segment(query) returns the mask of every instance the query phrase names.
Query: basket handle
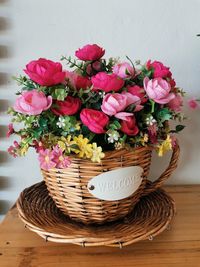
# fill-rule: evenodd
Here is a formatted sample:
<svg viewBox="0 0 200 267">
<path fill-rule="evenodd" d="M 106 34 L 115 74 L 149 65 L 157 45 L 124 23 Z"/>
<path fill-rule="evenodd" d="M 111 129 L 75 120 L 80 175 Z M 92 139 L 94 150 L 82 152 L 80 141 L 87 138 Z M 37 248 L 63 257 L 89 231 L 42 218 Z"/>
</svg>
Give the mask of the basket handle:
<svg viewBox="0 0 200 267">
<path fill-rule="evenodd" d="M 177 167 L 180 152 L 180 148 L 177 140 L 175 147 L 174 146 L 173 151 L 170 162 L 168 166 L 164 172 L 162 173 L 158 179 L 151 183 L 147 183 L 145 188 L 142 194 L 142 196 L 148 195 L 150 193 L 161 187 L 163 184 L 170 176 Z"/>
</svg>

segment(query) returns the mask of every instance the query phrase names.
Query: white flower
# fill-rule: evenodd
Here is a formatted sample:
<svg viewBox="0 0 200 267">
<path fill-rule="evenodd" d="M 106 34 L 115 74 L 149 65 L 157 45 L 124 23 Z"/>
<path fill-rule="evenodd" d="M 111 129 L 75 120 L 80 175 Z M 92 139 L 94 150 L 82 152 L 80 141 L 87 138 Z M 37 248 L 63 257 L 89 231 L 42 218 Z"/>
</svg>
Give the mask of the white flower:
<svg viewBox="0 0 200 267">
<path fill-rule="evenodd" d="M 113 132 L 109 132 L 108 135 L 109 136 L 108 139 L 108 143 L 114 143 L 116 140 L 117 142 L 120 136 L 118 132 L 116 131 L 111 131 Z"/>
<path fill-rule="evenodd" d="M 151 114 L 150 116 L 146 118 L 146 124 L 150 126 L 152 126 L 155 122 L 156 124 L 156 121 Z"/>
<path fill-rule="evenodd" d="M 102 98 L 105 96 L 105 92 L 104 91 L 100 91 L 99 94 Z"/>
<path fill-rule="evenodd" d="M 60 128 L 64 128 L 65 126 L 65 119 L 63 117 L 59 117 L 59 121 L 55 124 Z"/>
</svg>

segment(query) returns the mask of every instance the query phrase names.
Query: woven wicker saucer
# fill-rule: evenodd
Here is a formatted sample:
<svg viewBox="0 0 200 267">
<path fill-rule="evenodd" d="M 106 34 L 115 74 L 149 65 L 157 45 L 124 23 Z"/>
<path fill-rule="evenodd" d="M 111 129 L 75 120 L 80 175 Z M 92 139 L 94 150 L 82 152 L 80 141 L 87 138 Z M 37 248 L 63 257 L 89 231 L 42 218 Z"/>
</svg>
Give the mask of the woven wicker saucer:
<svg viewBox="0 0 200 267">
<path fill-rule="evenodd" d="M 141 199 L 134 209 L 132 213 L 123 220 L 107 223 L 101 226 L 89 226 L 75 222 L 65 215 L 58 209 L 49 195 L 44 182 L 41 182 L 26 189 L 22 192 L 18 200 L 17 205 L 20 217 L 27 227 L 38 234 L 42 237 L 49 241 L 64 243 L 71 243 L 83 246 L 106 246 L 121 247 L 126 246 L 141 240 L 150 239 L 159 234 L 166 229 L 171 220 L 174 215 L 175 211 L 174 203 L 170 196 L 165 193 L 165 191 L 160 189 Z"/>
</svg>

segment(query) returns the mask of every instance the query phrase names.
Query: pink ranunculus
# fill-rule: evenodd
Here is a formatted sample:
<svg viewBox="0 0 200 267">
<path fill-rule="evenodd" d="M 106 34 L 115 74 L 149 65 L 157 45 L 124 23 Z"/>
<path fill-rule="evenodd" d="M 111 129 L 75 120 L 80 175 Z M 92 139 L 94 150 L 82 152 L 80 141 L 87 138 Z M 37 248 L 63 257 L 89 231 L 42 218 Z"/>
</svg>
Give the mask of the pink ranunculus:
<svg viewBox="0 0 200 267">
<path fill-rule="evenodd" d="M 169 83 L 165 80 L 161 78 L 155 78 L 151 80 L 147 77 L 145 77 L 143 83 L 144 81 L 144 88 L 149 98 L 160 104 L 166 104 L 170 102 L 171 100 L 175 98 L 175 94 L 174 93 L 170 93 L 171 89 L 171 87 Z"/>
<path fill-rule="evenodd" d="M 86 89 L 92 85 L 91 81 L 88 77 L 82 76 L 76 73 L 77 72 L 70 71 L 72 72 L 68 71 L 65 71 L 65 76 L 69 81 L 72 87 L 73 87 L 78 90 L 82 89 Z"/>
<path fill-rule="evenodd" d="M 101 107 L 102 111 L 106 114 L 110 116 L 114 116 L 117 118 L 125 120 L 127 116 L 131 116 L 134 114 L 126 112 L 121 112 L 124 111 L 129 105 L 133 104 L 137 105 L 136 106 L 134 111 L 138 111 L 142 109 L 144 107 L 140 105 L 140 98 L 137 96 L 135 96 L 127 92 L 123 92 L 120 94 L 121 93 L 116 93 L 112 94 L 110 93 L 106 94 L 103 100 Z"/>
<path fill-rule="evenodd" d="M 123 63 L 121 63 L 114 65 L 112 71 L 113 69 L 113 73 L 120 77 L 124 79 L 125 78 L 133 77 L 135 73 L 135 70 L 134 69 L 129 63 L 125 62 Z"/>
<path fill-rule="evenodd" d="M 119 77 L 115 74 L 108 74 L 104 72 L 100 72 L 93 76 L 91 80 L 93 85 L 93 90 L 102 90 L 106 92 L 114 91 L 118 91 L 123 87 L 124 83 L 124 81 Z"/>
<path fill-rule="evenodd" d="M 183 100 L 182 96 L 178 94 L 178 95 L 175 96 L 174 99 L 171 100 L 167 105 L 170 109 L 174 111 L 179 112 L 181 111 L 181 108 L 183 104 Z"/>
<path fill-rule="evenodd" d="M 40 85 L 45 86 L 49 86 L 56 85 L 63 82 L 65 77 L 65 72 L 62 71 L 62 66 L 60 63 L 51 61 L 44 58 L 40 58 L 40 59 L 32 61 L 26 65 L 26 69 L 24 71 L 30 78 L 32 80 Z"/>
<path fill-rule="evenodd" d="M 13 108 L 14 108 L 14 110 L 20 113 L 30 115 L 37 115 L 46 110 L 49 109 L 52 104 L 52 97 L 50 96 L 46 97 L 44 93 L 43 92 L 39 92 L 35 89 L 30 91 L 25 91 L 17 98 Z"/>
<path fill-rule="evenodd" d="M 132 136 L 134 136 L 138 134 L 139 130 L 136 124 L 136 120 L 134 116 L 130 116 L 132 117 L 127 117 L 127 119 L 122 121 L 121 124 L 121 128 L 120 130 L 126 134 Z"/>
<path fill-rule="evenodd" d="M 54 102 L 55 105 L 51 109 L 53 113 L 59 116 L 69 115 L 73 115 L 77 113 L 81 106 L 81 100 L 79 98 L 75 98 L 70 96 L 67 96 L 64 101 L 60 101 L 58 100 Z"/>
<path fill-rule="evenodd" d="M 152 63 L 150 59 L 146 64 L 147 69 L 149 69 L 153 68 L 154 71 L 153 76 L 155 78 L 163 78 L 170 77 L 171 79 L 172 74 L 169 69 L 170 69 L 170 68 L 163 65 L 164 64 L 158 61 L 153 61 Z"/>
<path fill-rule="evenodd" d="M 128 92 L 132 94 L 133 95 L 138 96 L 140 99 L 142 104 L 143 104 L 148 100 L 146 96 L 146 94 L 143 88 L 137 85 L 133 85 L 135 86 L 129 86 L 128 88 Z"/>
<path fill-rule="evenodd" d="M 103 99 L 103 101 L 101 107 L 102 111 L 106 114 L 110 116 L 112 116 L 123 110 L 127 107 L 127 96 L 122 94 L 116 93 L 113 94 L 109 93 L 108 94 L 107 93 Z"/>
<path fill-rule="evenodd" d="M 109 118 L 107 115 L 100 111 L 86 108 L 85 108 L 81 111 L 80 116 L 81 120 L 83 124 L 87 126 L 90 130 L 91 131 L 98 134 L 101 134 L 106 132 L 104 128 L 108 123 L 109 122 Z"/>
<path fill-rule="evenodd" d="M 98 60 L 105 54 L 105 50 L 97 45 L 98 44 L 91 44 L 93 45 L 88 44 L 83 47 L 78 49 L 75 53 L 75 56 L 81 60 L 86 61 L 91 61 Z"/>
<path fill-rule="evenodd" d="M 195 110 L 200 108 L 200 105 L 198 101 L 200 101 L 193 97 L 187 101 L 188 105 L 191 109 Z"/>
</svg>

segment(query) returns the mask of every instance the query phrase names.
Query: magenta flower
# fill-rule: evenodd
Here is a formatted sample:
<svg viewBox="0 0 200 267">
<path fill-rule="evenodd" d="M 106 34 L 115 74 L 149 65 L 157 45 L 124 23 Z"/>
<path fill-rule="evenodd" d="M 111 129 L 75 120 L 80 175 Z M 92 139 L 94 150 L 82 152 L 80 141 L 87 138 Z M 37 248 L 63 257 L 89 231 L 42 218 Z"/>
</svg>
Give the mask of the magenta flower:
<svg viewBox="0 0 200 267">
<path fill-rule="evenodd" d="M 83 46 L 84 47 L 78 49 L 75 53 L 76 57 L 80 59 L 80 60 L 87 61 L 91 61 L 98 60 L 105 54 L 105 50 L 97 45 L 98 44 L 90 44 Z"/>
<path fill-rule="evenodd" d="M 192 98 L 187 101 L 188 105 L 191 109 L 195 110 L 200 108 L 200 105 L 198 101 L 200 100 L 198 100 L 193 97 L 194 98 Z"/>
<path fill-rule="evenodd" d="M 6 134 L 6 137 L 9 138 L 12 133 L 13 135 L 14 131 L 13 125 L 11 122 L 8 126 L 8 130 Z"/>
<path fill-rule="evenodd" d="M 70 166 L 71 162 L 71 161 L 68 156 L 64 156 L 63 153 L 62 149 L 58 146 L 58 145 L 54 147 L 52 153 L 54 157 L 54 162 L 56 163 L 56 167 L 59 168 L 66 168 Z"/>
<path fill-rule="evenodd" d="M 40 162 L 40 165 L 41 169 L 48 170 L 55 167 L 56 165 L 57 164 L 53 161 L 54 157 L 53 152 L 48 149 L 46 149 L 41 151 L 40 150 L 38 158 Z"/>
</svg>

